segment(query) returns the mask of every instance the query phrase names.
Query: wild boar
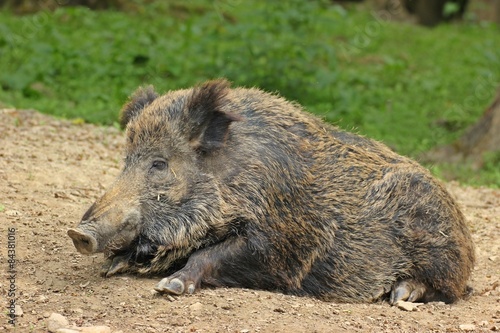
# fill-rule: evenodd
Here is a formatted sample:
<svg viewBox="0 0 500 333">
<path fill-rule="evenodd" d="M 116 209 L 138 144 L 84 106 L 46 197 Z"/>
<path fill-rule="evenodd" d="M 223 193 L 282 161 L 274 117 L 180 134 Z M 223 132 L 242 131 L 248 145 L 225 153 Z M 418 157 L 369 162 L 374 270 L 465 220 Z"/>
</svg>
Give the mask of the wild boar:
<svg viewBox="0 0 500 333">
<path fill-rule="evenodd" d="M 155 286 L 157 291 L 176 294 L 192 293 L 204 286 L 240 287 L 269 290 L 339 302 L 372 302 L 380 299 L 416 301 L 440 300 L 452 302 L 467 294 L 467 282 L 474 264 L 474 248 L 463 214 L 443 185 L 417 163 L 394 152 L 379 142 L 341 130 L 303 111 L 300 106 L 258 89 L 232 88 L 226 80 L 218 79 L 187 90 L 171 91 L 160 97 L 151 87 L 138 89 L 121 111 L 121 123 L 126 129 L 126 147 L 123 171 L 107 192 L 88 209 L 77 228 L 67 231 L 78 251 L 85 254 L 104 252 L 106 260 L 101 273 L 107 277 L 124 272 L 167 276 Z"/>
</svg>

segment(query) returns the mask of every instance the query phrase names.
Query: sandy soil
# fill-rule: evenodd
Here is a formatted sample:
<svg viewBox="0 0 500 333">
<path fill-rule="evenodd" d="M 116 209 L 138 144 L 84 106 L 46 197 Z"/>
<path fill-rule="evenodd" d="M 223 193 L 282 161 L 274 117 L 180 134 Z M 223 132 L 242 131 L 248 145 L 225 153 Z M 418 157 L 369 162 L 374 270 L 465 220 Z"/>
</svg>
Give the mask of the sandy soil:
<svg viewBox="0 0 500 333">
<path fill-rule="evenodd" d="M 239 289 L 203 290 L 192 296 L 170 297 L 155 295 L 151 290 L 159 278 L 142 278 L 134 276 L 120 276 L 104 279 L 98 275 L 103 255 L 84 256 L 77 253 L 66 233 L 67 229 L 76 225 L 88 206 L 100 195 L 120 171 L 124 138 L 117 129 L 75 124 L 28 111 L 0 110 L 0 295 L 2 310 L 0 321 L 0 331 L 35 332 L 47 332 L 47 317 L 53 312 L 65 315 L 73 326 L 107 325 L 114 332 L 427 332 L 458 332 L 466 330 L 480 332 L 500 331 L 500 191 L 483 188 L 478 189 L 463 187 L 453 183 L 447 185 L 460 204 L 468 219 L 477 248 L 477 263 L 471 283 L 475 290 L 471 298 L 452 305 L 431 303 L 419 306 L 415 311 L 408 312 L 384 303 L 358 305 L 326 303 L 314 299 L 294 297 L 268 292 Z M 16 269 L 15 283 L 16 303 L 23 311 L 22 316 L 16 317 L 16 327 L 9 324 L 6 309 L 10 290 L 8 254 L 9 228 L 14 228 Z"/>
</svg>

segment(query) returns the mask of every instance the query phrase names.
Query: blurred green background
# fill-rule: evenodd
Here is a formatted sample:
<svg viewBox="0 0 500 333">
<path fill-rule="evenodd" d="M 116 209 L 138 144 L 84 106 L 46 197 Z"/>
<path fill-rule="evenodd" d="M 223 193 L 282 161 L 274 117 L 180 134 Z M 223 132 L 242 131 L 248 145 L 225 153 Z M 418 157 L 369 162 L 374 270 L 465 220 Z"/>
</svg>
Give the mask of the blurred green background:
<svg viewBox="0 0 500 333">
<path fill-rule="evenodd" d="M 309 111 L 341 127 L 382 141 L 400 153 L 417 159 L 431 148 L 452 142 L 477 120 L 492 101 L 500 80 L 500 31 L 497 24 L 484 20 L 471 9 L 460 22 L 445 23 L 431 29 L 416 25 L 397 2 L 382 6 L 375 1 L 343 5 L 329 1 L 295 0 L 281 1 L 203 0 L 181 1 L 130 1 L 124 10 L 109 9 L 94 11 L 84 7 L 61 6 L 54 0 L 45 2 L 36 12 L 20 15 L 5 7 L 0 13 L 0 107 L 29 108 L 57 116 L 105 125 L 116 125 L 119 110 L 129 95 L 140 85 L 153 84 L 159 92 L 191 86 L 207 79 L 226 76 L 234 85 L 255 86 L 280 94 L 303 105 Z M 465 165 L 428 165 L 436 175 L 446 179 L 457 179 L 467 184 L 500 187 L 500 154 L 490 154 L 479 173 Z"/>
</svg>

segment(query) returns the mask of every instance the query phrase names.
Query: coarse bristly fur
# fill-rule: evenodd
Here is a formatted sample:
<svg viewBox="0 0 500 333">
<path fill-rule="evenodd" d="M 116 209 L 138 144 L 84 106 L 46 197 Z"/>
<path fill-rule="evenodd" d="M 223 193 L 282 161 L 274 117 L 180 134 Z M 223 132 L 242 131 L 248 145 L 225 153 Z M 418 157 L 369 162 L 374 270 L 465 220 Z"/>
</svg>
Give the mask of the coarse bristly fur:
<svg viewBox="0 0 500 333">
<path fill-rule="evenodd" d="M 89 209 L 79 226 L 82 234 L 87 233 L 96 239 L 95 252 L 104 251 L 108 259 L 102 273 L 107 276 L 122 272 L 167 274 L 156 290 L 178 294 L 192 292 L 203 286 L 225 286 L 272 290 L 295 295 L 307 295 L 338 302 L 369 302 L 387 298 L 393 303 L 399 300 L 441 300 L 452 302 L 464 296 L 474 262 L 474 249 L 463 214 L 441 183 L 433 178 L 428 171 L 410 159 L 400 156 L 380 143 L 339 129 L 320 120 L 280 97 L 255 89 L 231 88 L 227 80 L 219 79 L 190 89 L 173 91 L 159 97 L 152 88 L 139 89 L 122 110 L 121 118 L 127 137 L 125 165 L 122 173 L 104 196 Z"/>
</svg>

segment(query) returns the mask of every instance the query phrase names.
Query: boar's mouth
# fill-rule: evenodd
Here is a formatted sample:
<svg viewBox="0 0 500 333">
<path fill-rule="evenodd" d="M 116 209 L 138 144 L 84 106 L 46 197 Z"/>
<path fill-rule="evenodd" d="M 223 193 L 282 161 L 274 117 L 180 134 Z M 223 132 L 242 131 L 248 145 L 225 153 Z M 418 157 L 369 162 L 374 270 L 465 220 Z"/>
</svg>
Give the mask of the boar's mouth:
<svg viewBox="0 0 500 333">
<path fill-rule="evenodd" d="M 73 244 L 78 251 L 83 254 L 91 254 L 97 252 L 98 247 L 96 238 L 90 234 L 85 232 L 80 229 L 69 229 L 67 233 L 69 237 L 73 240 Z"/>
</svg>

